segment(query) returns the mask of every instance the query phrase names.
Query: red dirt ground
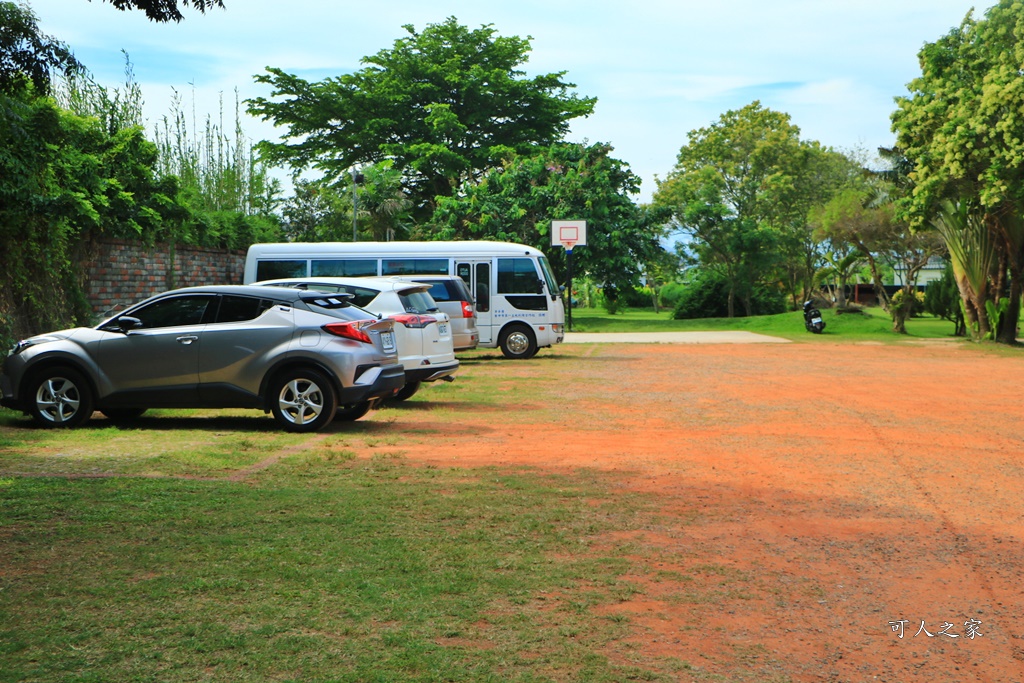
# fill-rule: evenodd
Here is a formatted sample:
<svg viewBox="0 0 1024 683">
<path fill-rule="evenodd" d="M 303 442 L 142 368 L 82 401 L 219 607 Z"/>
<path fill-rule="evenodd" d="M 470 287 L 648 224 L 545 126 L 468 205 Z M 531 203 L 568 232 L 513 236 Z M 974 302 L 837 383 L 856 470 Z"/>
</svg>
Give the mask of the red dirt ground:
<svg viewBox="0 0 1024 683">
<path fill-rule="evenodd" d="M 678 680 L 1024 682 L 1024 354 L 991 352 L 966 344 L 936 344 L 586 345 L 544 351 L 533 361 L 517 363 L 486 359 L 463 365 L 463 382 L 482 372 L 509 373 L 509 392 L 518 408 L 496 413 L 479 410 L 460 414 L 458 431 L 444 433 L 445 448 L 413 445 L 404 453 L 410 460 L 452 466 L 494 466 L 603 470 L 617 477 L 623 490 L 654 496 L 660 513 L 649 527 L 605 539 L 637 549 L 629 577 L 642 591 L 604 611 L 626 615 L 635 635 L 608 654 L 622 661 L 675 662 Z M 525 386 L 552 390 L 545 382 L 562 382 L 566 411 L 554 411 Z M 429 426 L 429 412 L 401 416 L 403 429 Z"/>
</svg>

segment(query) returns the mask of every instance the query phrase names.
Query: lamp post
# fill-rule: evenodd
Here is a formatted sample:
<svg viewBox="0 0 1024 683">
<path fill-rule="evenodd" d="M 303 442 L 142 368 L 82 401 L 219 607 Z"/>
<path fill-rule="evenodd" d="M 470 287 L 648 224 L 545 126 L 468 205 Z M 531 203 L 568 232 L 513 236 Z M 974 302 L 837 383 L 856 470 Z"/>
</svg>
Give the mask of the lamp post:
<svg viewBox="0 0 1024 683">
<path fill-rule="evenodd" d="M 358 210 L 357 184 L 361 184 L 363 182 L 364 178 L 363 174 L 358 172 L 355 166 L 351 167 L 352 187 L 353 221 L 353 242 L 358 241 L 357 214 Z"/>
</svg>

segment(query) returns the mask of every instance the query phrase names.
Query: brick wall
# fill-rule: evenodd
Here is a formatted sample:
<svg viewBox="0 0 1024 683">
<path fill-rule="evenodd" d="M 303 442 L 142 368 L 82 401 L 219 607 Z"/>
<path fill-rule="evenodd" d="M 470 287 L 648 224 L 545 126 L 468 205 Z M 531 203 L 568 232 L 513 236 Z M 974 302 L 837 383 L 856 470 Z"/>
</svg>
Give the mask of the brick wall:
<svg viewBox="0 0 1024 683">
<path fill-rule="evenodd" d="M 148 246 L 140 243 L 118 240 L 106 240 L 95 245 L 83 264 L 86 275 L 85 294 L 94 311 L 98 314 L 113 310 L 119 310 L 132 303 L 172 288 L 210 284 L 241 284 L 243 278 L 245 251 L 202 248 L 163 244 Z"/>
</svg>

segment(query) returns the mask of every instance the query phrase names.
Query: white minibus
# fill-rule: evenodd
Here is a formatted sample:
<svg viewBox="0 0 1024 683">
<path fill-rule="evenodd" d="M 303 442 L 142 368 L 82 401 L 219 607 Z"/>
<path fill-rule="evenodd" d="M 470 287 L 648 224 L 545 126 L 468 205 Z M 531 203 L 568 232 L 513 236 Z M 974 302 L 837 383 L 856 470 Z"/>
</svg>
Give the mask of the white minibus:
<svg viewBox="0 0 1024 683">
<path fill-rule="evenodd" d="M 545 255 L 538 249 L 524 245 L 487 241 L 266 243 L 249 247 L 245 266 L 244 283 L 283 278 L 327 276 L 405 276 L 444 274 L 461 276 L 474 296 L 481 347 L 499 348 L 507 358 L 531 358 L 537 350 L 564 341 L 565 313 L 560 291 Z"/>
</svg>

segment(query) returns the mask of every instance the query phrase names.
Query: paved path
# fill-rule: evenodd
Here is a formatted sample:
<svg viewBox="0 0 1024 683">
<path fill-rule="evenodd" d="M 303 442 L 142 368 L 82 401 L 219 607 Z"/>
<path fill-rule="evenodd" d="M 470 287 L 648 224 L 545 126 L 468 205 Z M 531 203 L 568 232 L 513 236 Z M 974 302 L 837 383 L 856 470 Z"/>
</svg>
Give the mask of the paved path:
<svg viewBox="0 0 1024 683">
<path fill-rule="evenodd" d="M 742 331 L 703 331 L 697 332 L 622 333 L 567 333 L 564 342 L 569 343 L 725 343 L 790 343 L 790 340 L 771 336 Z"/>
</svg>

